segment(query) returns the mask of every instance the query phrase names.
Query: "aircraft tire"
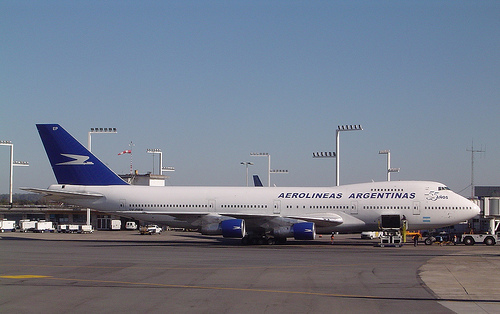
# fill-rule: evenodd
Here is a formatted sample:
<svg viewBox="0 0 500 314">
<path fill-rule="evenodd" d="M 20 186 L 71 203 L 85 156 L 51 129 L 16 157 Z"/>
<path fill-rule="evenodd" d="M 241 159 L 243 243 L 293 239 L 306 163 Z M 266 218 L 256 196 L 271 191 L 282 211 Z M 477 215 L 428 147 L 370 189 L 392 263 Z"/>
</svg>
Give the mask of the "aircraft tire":
<svg viewBox="0 0 500 314">
<path fill-rule="evenodd" d="M 248 236 L 244 236 L 241 240 L 241 244 L 246 246 L 247 245 L 251 244 L 250 243 L 250 240 Z"/>
</svg>

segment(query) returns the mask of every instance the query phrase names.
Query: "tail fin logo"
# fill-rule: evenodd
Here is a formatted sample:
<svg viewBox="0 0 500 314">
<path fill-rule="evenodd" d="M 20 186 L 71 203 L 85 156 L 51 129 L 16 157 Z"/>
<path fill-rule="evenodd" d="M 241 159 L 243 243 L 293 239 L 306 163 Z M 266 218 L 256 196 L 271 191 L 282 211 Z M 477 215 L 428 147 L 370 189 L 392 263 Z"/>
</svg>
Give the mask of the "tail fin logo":
<svg viewBox="0 0 500 314">
<path fill-rule="evenodd" d="M 55 164 L 58 165 L 92 165 L 95 163 L 88 161 L 87 160 L 91 157 L 87 156 L 70 154 L 60 154 L 63 156 L 73 159 L 73 160 L 68 161 Z"/>
</svg>

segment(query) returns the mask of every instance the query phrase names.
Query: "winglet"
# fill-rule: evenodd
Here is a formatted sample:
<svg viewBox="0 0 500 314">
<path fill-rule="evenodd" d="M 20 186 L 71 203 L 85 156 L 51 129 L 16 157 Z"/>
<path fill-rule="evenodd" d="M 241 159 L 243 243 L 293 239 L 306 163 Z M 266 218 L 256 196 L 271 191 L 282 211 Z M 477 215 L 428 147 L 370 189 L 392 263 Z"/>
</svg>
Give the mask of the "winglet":
<svg viewBox="0 0 500 314">
<path fill-rule="evenodd" d="M 89 151 L 71 135 L 58 124 L 36 124 L 37 128 L 44 146 L 58 184 L 87 185 L 128 185 L 123 180 Z"/>
</svg>

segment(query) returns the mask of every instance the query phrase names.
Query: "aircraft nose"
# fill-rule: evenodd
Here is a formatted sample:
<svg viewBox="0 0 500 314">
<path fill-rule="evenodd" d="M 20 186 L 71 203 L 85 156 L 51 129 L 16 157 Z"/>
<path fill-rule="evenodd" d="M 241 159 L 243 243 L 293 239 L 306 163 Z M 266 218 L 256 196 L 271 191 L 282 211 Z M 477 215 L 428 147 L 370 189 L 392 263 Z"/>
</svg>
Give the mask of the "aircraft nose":
<svg viewBox="0 0 500 314">
<path fill-rule="evenodd" d="M 475 204 L 474 203 L 473 210 L 475 214 L 475 215 L 479 215 L 481 210 L 479 206 Z"/>
</svg>

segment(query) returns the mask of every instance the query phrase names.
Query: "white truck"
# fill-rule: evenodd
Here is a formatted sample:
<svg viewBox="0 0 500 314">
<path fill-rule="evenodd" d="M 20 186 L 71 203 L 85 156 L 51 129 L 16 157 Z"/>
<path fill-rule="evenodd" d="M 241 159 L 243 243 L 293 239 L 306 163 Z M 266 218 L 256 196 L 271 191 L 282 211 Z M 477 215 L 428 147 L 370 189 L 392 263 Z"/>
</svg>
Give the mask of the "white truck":
<svg viewBox="0 0 500 314">
<path fill-rule="evenodd" d="M 136 222 L 132 221 L 128 221 L 127 223 L 126 221 L 126 229 L 129 230 L 135 230 L 137 229 L 137 225 Z"/>
<path fill-rule="evenodd" d="M 34 231 L 37 232 L 41 233 L 48 232 L 54 232 L 55 230 L 54 225 L 53 227 L 53 222 L 49 222 L 42 220 L 36 223 Z"/>
<path fill-rule="evenodd" d="M 162 231 L 162 229 L 156 225 L 148 225 L 146 226 L 141 226 L 139 229 L 141 235 L 147 234 L 151 235 L 152 234 L 160 234 Z"/>
<path fill-rule="evenodd" d="M 16 224 L 15 221 L 11 221 L 4 219 L 5 220 L 0 220 L 0 232 L 4 232 L 8 231 L 15 232 L 16 228 Z"/>
<path fill-rule="evenodd" d="M 466 234 L 462 235 L 462 237 L 461 242 L 465 244 L 466 245 L 473 245 L 476 243 L 483 243 L 490 246 L 496 244 L 499 240 L 500 242 L 500 232 L 496 234 Z"/>
<path fill-rule="evenodd" d="M 19 223 L 19 227 L 21 232 L 26 232 L 30 231 L 33 232 L 35 228 L 36 224 L 36 221 L 26 220 L 20 220 Z"/>
<path fill-rule="evenodd" d="M 479 234 L 462 234 L 461 242 L 467 245 L 473 245 L 476 243 L 483 243 L 489 246 L 494 245 L 500 241 L 500 231 L 498 231 L 500 226 L 500 220 L 497 218 L 491 218 L 490 223 L 491 231 L 487 233 Z"/>
</svg>

